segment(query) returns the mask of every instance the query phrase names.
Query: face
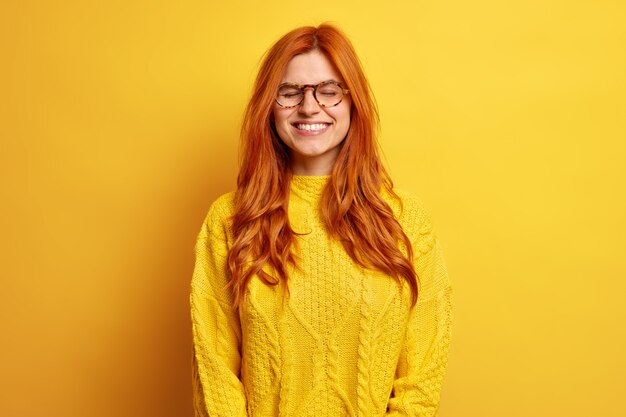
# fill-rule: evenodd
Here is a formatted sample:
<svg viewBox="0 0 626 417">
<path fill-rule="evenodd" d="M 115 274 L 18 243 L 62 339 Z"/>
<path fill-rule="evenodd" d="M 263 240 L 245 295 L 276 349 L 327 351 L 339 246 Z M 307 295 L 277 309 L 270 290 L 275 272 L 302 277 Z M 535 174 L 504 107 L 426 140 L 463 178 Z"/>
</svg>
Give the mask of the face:
<svg viewBox="0 0 626 417">
<path fill-rule="evenodd" d="M 348 94 L 344 95 L 342 102 L 333 107 L 321 107 L 314 98 L 313 89 L 307 87 L 301 104 L 292 108 L 284 108 L 274 103 L 273 116 L 277 132 L 280 138 L 291 151 L 293 173 L 299 175 L 329 175 L 335 161 L 350 127 L 350 114 L 351 100 Z M 289 82 L 301 85 L 308 84 L 316 85 L 321 82 L 331 80 L 342 83 L 342 79 L 334 66 L 323 53 L 315 50 L 307 53 L 298 55 L 291 59 L 282 78 L 281 83 Z"/>
</svg>

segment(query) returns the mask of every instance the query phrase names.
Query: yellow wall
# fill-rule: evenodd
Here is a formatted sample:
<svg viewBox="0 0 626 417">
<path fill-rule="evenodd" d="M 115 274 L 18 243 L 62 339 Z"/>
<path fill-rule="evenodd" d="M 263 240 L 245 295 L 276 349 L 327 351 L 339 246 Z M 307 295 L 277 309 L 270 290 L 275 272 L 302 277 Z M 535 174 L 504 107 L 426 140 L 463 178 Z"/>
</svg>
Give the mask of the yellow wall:
<svg viewBox="0 0 626 417">
<path fill-rule="evenodd" d="M 0 416 L 191 417 L 187 293 L 192 269 L 194 240 L 210 201 L 235 185 L 239 122 L 259 58 L 272 41 L 292 27 L 330 20 L 349 33 L 366 67 L 382 113 L 382 145 L 396 184 L 420 195 L 433 214 L 456 288 L 454 339 L 440 417 L 624 416 L 623 380 L 626 375 L 625 301 L 626 179 L 626 4 L 622 1 L 472 0 L 384 2 L 374 1 L 261 2 L 159 1 L 19 1 L 0 4 L 0 226 L 2 231 L 1 270 Z"/>
</svg>

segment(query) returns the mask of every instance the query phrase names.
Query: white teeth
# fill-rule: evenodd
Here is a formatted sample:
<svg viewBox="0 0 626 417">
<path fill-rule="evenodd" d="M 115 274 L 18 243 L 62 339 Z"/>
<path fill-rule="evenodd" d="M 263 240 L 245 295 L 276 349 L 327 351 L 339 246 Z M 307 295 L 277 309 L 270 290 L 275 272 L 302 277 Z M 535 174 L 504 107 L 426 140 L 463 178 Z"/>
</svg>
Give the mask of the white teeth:
<svg viewBox="0 0 626 417">
<path fill-rule="evenodd" d="M 301 130 L 312 131 L 321 130 L 323 129 L 328 125 L 324 124 L 297 124 L 297 128 Z"/>
</svg>

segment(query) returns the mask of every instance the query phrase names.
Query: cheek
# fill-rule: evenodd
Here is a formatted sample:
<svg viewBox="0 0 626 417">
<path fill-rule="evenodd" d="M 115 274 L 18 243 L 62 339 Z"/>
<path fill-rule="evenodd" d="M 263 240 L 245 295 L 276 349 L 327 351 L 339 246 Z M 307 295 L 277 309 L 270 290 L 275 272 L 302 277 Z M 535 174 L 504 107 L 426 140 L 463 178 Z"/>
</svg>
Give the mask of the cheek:
<svg viewBox="0 0 626 417">
<path fill-rule="evenodd" d="M 347 105 L 344 107 L 337 108 L 332 112 L 331 116 L 336 120 L 338 124 L 343 126 L 350 125 L 351 119 L 351 107 L 349 103 L 345 103 Z M 345 105 L 341 102 L 340 106 Z"/>
<path fill-rule="evenodd" d="M 289 123 L 288 119 L 289 120 L 292 115 L 293 111 L 289 111 L 292 109 L 279 109 L 281 110 L 274 111 L 273 114 L 274 119 L 276 124 L 279 125 L 288 125 Z"/>
<path fill-rule="evenodd" d="M 281 140 L 284 138 L 286 133 L 288 132 L 289 124 L 287 120 L 287 115 L 283 113 L 279 111 L 277 112 L 273 112 L 271 117 L 275 130 Z"/>
<path fill-rule="evenodd" d="M 337 121 L 337 123 L 347 131 L 349 129 L 351 122 L 351 113 L 348 108 L 346 111 L 342 111 L 341 113 L 337 114 L 335 118 Z"/>
</svg>

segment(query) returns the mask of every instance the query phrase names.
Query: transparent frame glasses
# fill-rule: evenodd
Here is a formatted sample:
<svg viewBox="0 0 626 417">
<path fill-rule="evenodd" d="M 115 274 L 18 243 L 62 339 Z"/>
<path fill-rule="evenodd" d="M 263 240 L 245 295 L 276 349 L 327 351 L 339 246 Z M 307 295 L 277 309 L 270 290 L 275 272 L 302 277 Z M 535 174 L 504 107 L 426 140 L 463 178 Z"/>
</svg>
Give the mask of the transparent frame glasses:
<svg viewBox="0 0 626 417">
<path fill-rule="evenodd" d="M 304 101 L 305 91 L 308 87 L 313 89 L 313 96 L 320 107 L 327 108 L 334 107 L 341 103 L 346 95 L 350 94 L 349 90 L 344 88 L 340 83 L 333 80 L 325 81 L 315 85 L 311 84 L 302 85 L 295 83 L 288 82 L 280 85 L 276 94 L 275 100 L 278 105 L 283 108 L 293 108 L 298 106 Z M 340 88 L 336 91 L 341 92 L 341 96 L 335 104 L 325 104 L 324 101 L 328 102 L 329 98 L 325 100 L 320 101 L 317 95 L 320 87 L 328 86 L 329 85 L 333 85 Z M 299 101 L 295 104 L 290 105 L 282 104 L 279 100 L 281 90 L 286 87 L 292 87 L 299 90 Z"/>
</svg>

